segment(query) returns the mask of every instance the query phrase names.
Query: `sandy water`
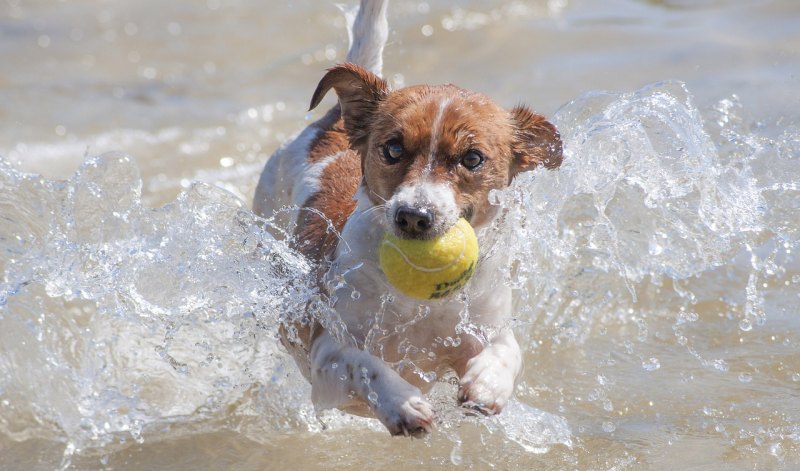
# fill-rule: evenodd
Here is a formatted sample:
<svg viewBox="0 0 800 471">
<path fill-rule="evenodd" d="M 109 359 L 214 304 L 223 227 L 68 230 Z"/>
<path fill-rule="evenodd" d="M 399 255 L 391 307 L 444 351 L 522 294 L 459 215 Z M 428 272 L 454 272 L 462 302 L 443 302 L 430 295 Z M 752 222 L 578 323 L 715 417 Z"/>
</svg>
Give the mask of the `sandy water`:
<svg viewBox="0 0 800 471">
<path fill-rule="evenodd" d="M 391 34 L 384 71 L 394 85 L 450 82 L 481 91 L 508 107 L 521 101 L 554 118 L 567 144 L 565 164 L 559 172 L 526 177 L 495 199 L 512 207 L 516 230 L 505 240 L 518 259 L 507 279 L 517 290 L 516 331 L 526 350 L 526 368 L 512 409 L 495 419 L 466 418 L 452 403 L 454 388 L 444 379 L 433 394 L 442 420 L 436 433 L 424 440 L 391 439 L 373 422 L 328 413 L 318 420 L 308 400 L 309 388 L 274 340 L 278 316 L 307 299 L 307 265 L 266 234 L 248 208 L 260 169 L 274 148 L 308 122 L 307 101 L 323 69 L 343 57 L 346 38 L 341 15 L 327 2 L 13 1 L 0 3 L 0 270 L 0 469 L 379 469 L 397 465 L 431 469 L 800 469 L 800 129 L 800 3 L 793 1 L 465 1 L 395 2 L 390 11 Z"/>
</svg>

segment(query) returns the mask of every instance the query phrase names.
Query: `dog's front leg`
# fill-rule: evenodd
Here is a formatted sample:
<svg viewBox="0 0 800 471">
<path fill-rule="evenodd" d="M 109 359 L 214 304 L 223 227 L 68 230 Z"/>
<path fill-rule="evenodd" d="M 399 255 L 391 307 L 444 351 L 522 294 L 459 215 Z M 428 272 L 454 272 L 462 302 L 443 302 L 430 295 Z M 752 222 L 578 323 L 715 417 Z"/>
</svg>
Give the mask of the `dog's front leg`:
<svg viewBox="0 0 800 471">
<path fill-rule="evenodd" d="M 424 398 L 420 390 L 406 381 L 380 359 L 360 349 L 339 344 L 326 331 L 315 339 L 311 351 L 311 369 L 312 399 L 316 407 L 323 409 L 334 408 L 349 409 L 366 406 L 387 428 L 392 435 L 414 435 L 431 430 L 434 418 L 433 408 Z"/>
<path fill-rule="evenodd" d="M 484 347 L 482 351 L 467 361 L 457 371 L 461 378 L 458 396 L 459 401 L 463 406 L 475 408 L 486 414 L 496 414 L 500 412 L 513 394 L 516 379 L 522 368 L 522 358 L 520 348 L 511 330 L 504 330 L 495 337 L 490 344 Z"/>
</svg>

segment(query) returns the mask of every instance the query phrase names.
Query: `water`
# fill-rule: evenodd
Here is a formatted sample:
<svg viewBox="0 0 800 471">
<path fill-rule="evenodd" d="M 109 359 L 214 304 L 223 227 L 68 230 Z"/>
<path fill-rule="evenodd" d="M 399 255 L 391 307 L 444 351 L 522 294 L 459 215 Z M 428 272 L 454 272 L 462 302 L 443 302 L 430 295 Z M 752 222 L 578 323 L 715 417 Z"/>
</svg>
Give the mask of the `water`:
<svg viewBox="0 0 800 471">
<path fill-rule="evenodd" d="M 493 196 L 519 229 L 504 236 L 517 255 L 506 280 L 516 288 L 515 328 L 525 351 L 525 372 L 510 410 L 495 419 L 465 417 L 453 404 L 454 387 L 444 378 L 431 397 L 442 418 L 436 433 L 424 440 L 390 439 L 376 422 L 329 412 L 318 418 L 309 401 L 310 388 L 275 340 L 278 322 L 314 295 L 307 266 L 281 242 L 270 237 L 248 207 L 258 174 L 271 150 L 306 123 L 306 103 L 322 69 L 342 57 L 346 34 L 333 6 L 303 1 L 274 5 L 231 0 L 189 4 L 118 0 L 98 6 L 95 2 L 5 2 L 0 8 L 0 219 L 0 467 L 4 469 L 374 469 L 395 466 L 519 469 L 795 469 L 800 467 L 800 321 L 800 169 L 798 5 L 793 0 L 765 2 L 510 2 L 395 2 L 390 13 L 393 31 L 385 68 L 393 83 L 453 82 L 486 92 L 508 106 L 520 98 L 551 116 L 563 134 L 566 157 L 561 171 L 521 177 L 510 190 Z"/>
</svg>

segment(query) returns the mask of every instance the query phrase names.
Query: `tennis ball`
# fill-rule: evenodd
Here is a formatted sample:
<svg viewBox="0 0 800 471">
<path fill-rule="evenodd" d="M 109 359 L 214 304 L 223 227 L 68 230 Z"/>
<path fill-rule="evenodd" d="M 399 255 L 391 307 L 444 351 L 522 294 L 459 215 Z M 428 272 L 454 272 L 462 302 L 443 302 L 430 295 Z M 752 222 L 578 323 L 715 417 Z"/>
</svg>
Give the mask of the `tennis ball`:
<svg viewBox="0 0 800 471">
<path fill-rule="evenodd" d="M 379 249 L 379 261 L 381 268 L 391 284 L 406 295 L 425 300 L 446 298 L 465 285 L 474 272 L 478 257 L 478 243 L 474 231 L 469 222 L 462 218 L 440 237 L 431 240 L 401 239 L 388 232 L 384 236 Z"/>
</svg>

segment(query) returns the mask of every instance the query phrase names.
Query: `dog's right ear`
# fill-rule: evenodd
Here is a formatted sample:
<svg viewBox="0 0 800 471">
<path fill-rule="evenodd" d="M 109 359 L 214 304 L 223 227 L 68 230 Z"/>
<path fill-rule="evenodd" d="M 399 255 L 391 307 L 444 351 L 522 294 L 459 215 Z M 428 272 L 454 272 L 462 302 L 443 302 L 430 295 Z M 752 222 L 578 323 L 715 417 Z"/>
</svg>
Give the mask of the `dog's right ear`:
<svg viewBox="0 0 800 471">
<path fill-rule="evenodd" d="M 344 125 L 353 148 L 361 145 L 368 134 L 369 125 L 372 121 L 372 117 L 380 101 L 387 96 L 389 88 L 387 82 L 376 75 L 355 64 L 349 63 L 344 63 L 329 69 L 318 85 L 312 97 L 310 109 L 314 109 L 332 87 L 337 92 Z"/>
</svg>

